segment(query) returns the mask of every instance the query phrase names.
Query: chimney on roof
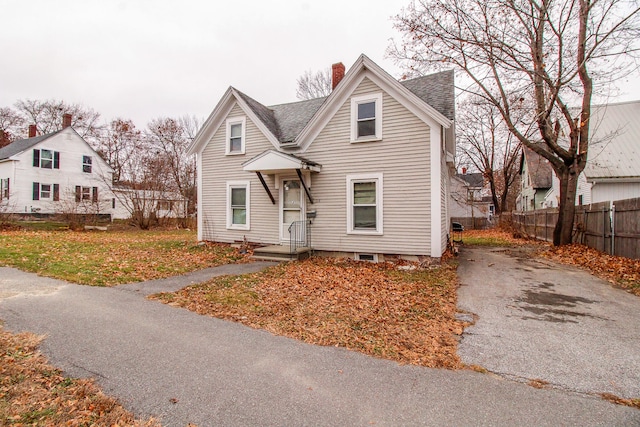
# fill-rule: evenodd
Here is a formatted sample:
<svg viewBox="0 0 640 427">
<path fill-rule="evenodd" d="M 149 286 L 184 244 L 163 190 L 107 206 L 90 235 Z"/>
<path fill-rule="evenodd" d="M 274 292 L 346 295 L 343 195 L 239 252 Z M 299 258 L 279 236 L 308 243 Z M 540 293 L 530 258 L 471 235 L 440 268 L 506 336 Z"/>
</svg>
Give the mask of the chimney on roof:
<svg viewBox="0 0 640 427">
<path fill-rule="evenodd" d="M 68 113 L 64 113 L 62 119 L 63 119 L 62 124 L 63 129 L 69 127 L 71 127 L 72 119 L 72 115 Z"/>
<path fill-rule="evenodd" d="M 30 124 L 32 125 L 29 125 L 28 133 L 28 137 L 31 138 L 36 136 L 37 132 L 37 126 L 34 124 Z"/>
<path fill-rule="evenodd" d="M 332 89 L 333 91 L 340 82 L 344 76 L 345 74 L 345 67 L 340 61 L 339 63 L 333 64 L 332 67 Z"/>
<path fill-rule="evenodd" d="M 467 168 L 466 167 L 462 167 L 462 174 L 465 175 L 466 175 L 467 171 Z"/>
</svg>

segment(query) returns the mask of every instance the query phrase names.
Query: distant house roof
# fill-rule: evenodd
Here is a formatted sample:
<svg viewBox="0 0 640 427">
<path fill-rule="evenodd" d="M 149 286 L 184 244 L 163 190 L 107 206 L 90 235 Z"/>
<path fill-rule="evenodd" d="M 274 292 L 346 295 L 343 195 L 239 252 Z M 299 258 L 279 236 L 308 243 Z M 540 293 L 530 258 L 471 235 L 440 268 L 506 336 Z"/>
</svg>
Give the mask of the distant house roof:
<svg viewBox="0 0 640 427">
<path fill-rule="evenodd" d="M 61 131 L 59 131 L 47 134 L 26 139 L 18 140 L 0 149 L 0 160 L 5 160 L 17 154 L 19 154 L 27 150 L 41 142 L 51 137 Z"/>
<path fill-rule="evenodd" d="M 640 101 L 628 102 L 596 106 L 592 107 L 592 115 L 590 122 L 591 139 L 589 146 L 588 160 L 584 172 L 588 180 L 612 178 L 640 178 Z"/>
<path fill-rule="evenodd" d="M 469 187 L 473 187 L 482 188 L 484 185 L 484 178 L 483 174 L 478 172 L 479 173 L 473 173 L 457 174 L 456 176 L 464 181 Z"/>
<path fill-rule="evenodd" d="M 523 154 L 520 171 L 522 173 L 524 162 L 526 161 L 531 182 L 531 186 L 536 189 L 546 189 L 552 187 L 552 177 L 553 171 L 550 162 L 527 147 L 523 147 Z"/>
</svg>

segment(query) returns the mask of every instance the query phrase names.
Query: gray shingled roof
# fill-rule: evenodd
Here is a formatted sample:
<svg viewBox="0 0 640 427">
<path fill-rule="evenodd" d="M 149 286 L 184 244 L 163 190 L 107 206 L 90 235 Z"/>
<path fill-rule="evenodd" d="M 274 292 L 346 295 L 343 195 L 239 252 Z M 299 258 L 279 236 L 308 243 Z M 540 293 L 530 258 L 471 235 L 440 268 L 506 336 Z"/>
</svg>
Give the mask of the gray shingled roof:
<svg viewBox="0 0 640 427">
<path fill-rule="evenodd" d="M 457 174 L 457 178 L 458 177 L 463 180 L 471 187 L 478 187 L 480 188 L 484 186 L 484 178 L 483 174 L 478 172 L 478 173 Z"/>
<path fill-rule="evenodd" d="M 26 139 L 18 140 L 0 149 L 0 160 L 4 160 L 10 158 L 10 157 L 23 152 L 54 135 L 58 133 L 59 131 L 47 134 Z"/>
<path fill-rule="evenodd" d="M 309 122 L 327 99 L 327 97 L 318 98 L 290 103 L 276 105 L 267 107 L 238 90 L 234 89 L 242 99 L 277 139 L 281 143 L 287 143 L 292 142 Z M 453 120 L 455 113 L 454 86 L 454 71 L 445 71 L 401 82 L 401 84 L 446 117 Z"/>
<path fill-rule="evenodd" d="M 404 81 L 400 83 L 451 121 L 455 119 L 455 105 L 454 82 L 454 70 L 449 70 Z"/>
<path fill-rule="evenodd" d="M 553 170 L 550 162 L 527 147 L 523 147 L 523 161 L 527 161 L 528 170 L 532 187 L 536 189 L 544 189 L 552 187 L 552 178 Z"/>
</svg>

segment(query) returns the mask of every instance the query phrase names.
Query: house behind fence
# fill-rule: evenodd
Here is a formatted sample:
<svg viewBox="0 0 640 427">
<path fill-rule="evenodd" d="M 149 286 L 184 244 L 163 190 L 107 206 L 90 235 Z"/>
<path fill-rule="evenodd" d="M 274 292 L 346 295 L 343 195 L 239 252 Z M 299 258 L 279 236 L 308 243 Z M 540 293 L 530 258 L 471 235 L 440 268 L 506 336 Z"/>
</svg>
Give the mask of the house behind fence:
<svg viewBox="0 0 640 427">
<path fill-rule="evenodd" d="M 640 259 L 640 198 L 603 202 L 582 206 L 576 206 L 573 236 L 574 242 L 583 244 L 609 254 L 631 258 Z M 558 218 L 558 208 L 549 208 L 547 209 L 512 213 L 512 223 L 528 236 L 548 241 L 553 241 L 553 231 Z"/>
</svg>

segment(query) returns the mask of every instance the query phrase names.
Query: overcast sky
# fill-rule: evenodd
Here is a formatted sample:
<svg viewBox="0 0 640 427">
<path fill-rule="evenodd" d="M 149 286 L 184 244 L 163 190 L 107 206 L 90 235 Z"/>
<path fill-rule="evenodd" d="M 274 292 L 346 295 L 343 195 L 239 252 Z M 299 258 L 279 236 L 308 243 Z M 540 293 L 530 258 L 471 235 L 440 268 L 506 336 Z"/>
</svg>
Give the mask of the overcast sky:
<svg viewBox="0 0 640 427">
<path fill-rule="evenodd" d="M 392 19 L 410 0 L 128 0 L 0 0 L 0 107 L 11 107 L 17 100 L 32 99 L 42 100 L 53 99 L 82 104 L 99 112 L 105 121 L 120 117 L 132 120 L 141 129 L 153 118 L 189 115 L 206 118 L 230 84 L 266 105 L 295 101 L 296 79 L 307 70 L 317 71 L 339 61 L 350 67 L 360 54 L 364 53 L 394 76 L 399 77 L 401 71 L 384 55 L 391 38 L 400 36 L 392 27 Z M 636 77 L 625 82 L 626 94 L 616 100 L 640 99 L 640 85 Z"/>
<path fill-rule="evenodd" d="M 175 117 L 187 114 L 206 118 L 230 84 L 266 105 L 295 101 L 296 79 L 307 70 L 317 71 L 342 61 L 348 69 L 362 52 L 395 76 L 400 73 L 392 61 L 384 57 L 390 38 L 396 35 L 391 19 L 410 0 L 226 0 L 133 0 L 129 1 L 85 0 L 0 0 L 0 53 L 2 57 L 0 69 L 0 107 L 8 107 L 23 99 L 53 99 L 82 104 L 99 112 L 104 120 L 120 117 L 132 119 L 140 129 L 151 119 L 163 116 Z"/>
</svg>

